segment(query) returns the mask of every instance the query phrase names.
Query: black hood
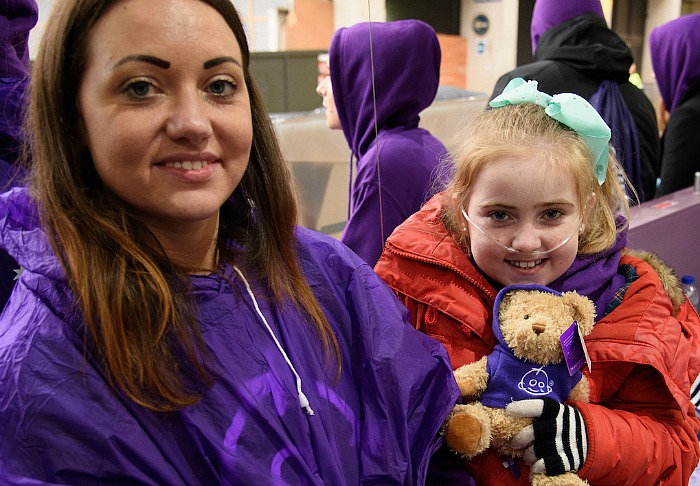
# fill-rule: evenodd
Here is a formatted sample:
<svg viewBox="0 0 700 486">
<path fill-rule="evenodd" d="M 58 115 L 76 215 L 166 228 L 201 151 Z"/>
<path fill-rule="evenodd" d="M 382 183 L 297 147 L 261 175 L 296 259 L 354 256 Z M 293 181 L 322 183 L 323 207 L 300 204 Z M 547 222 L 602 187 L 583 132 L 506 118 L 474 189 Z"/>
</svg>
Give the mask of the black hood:
<svg viewBox="0 0 700 486">
<path fill-rule="evenodd" d="M 589 77 L 602 80 L 608 79 L 618 82 L 622 82 L 629 78 L 629 69 L 633 62 L 632 52 L 622 38 L 608 27 L 605 21 L 595 14 L 585 14 L 562 23 L 546 31 L 539 40 L 535 54 L 535 61 L 554 60 L 567 64 Z"/>
</svg>

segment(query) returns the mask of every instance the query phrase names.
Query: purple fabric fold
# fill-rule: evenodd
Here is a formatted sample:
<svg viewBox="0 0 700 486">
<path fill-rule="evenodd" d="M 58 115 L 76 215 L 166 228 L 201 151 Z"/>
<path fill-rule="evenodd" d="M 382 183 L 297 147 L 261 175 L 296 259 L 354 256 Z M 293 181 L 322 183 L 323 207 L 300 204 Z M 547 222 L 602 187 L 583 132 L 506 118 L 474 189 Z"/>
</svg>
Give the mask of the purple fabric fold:
<svg viewBox="0 0 700 486">
<path fill-rule="evenodd" d="M 30 56 L 28 40 L 31 29 L 36 25 L 38 18 L 38 6 L 36 0 L 3 0 L 0 4 L 0 78 L 23 78 L 29 74 Z"/>
</svg>

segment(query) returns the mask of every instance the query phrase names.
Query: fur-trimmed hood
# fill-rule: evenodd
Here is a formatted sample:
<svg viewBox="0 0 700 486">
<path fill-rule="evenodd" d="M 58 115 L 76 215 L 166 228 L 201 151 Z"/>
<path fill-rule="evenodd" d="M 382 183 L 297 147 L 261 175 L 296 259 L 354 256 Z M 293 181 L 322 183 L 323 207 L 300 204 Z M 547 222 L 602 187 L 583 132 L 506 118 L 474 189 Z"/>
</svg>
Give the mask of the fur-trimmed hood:
<svg viewBox="0 0 700 486">
<path fill-rule="evenodd" d="M 685 299 L 680 281 L 674 270 L 657 255 L 651 252 L 644 250 L 636 250 L 625 248 L 622 253 L 637 257 L 644 261 L 652 267 L 658 275 L 661 282 L 673 305 L 674 315 L 677 315 L 681 305 Z"/>
</svg>

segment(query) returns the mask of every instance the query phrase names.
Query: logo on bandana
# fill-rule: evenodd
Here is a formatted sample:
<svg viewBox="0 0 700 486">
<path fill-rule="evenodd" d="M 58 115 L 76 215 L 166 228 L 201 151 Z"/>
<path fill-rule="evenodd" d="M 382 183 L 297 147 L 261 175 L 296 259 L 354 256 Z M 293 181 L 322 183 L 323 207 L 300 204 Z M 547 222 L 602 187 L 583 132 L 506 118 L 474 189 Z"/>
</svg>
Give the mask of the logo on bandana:
<svg viewBox="0 0 700 486">
<path fill-rule="evenodd" d="M 523 376 L 518 384 L 518 388 L 531 395 L 538 396 L 549 395 L 553 390 L 554 381 L 550 380 L 547 374 L 542 367 L 538 368 L 534 368 L 529 371 Z"/>
</svg>

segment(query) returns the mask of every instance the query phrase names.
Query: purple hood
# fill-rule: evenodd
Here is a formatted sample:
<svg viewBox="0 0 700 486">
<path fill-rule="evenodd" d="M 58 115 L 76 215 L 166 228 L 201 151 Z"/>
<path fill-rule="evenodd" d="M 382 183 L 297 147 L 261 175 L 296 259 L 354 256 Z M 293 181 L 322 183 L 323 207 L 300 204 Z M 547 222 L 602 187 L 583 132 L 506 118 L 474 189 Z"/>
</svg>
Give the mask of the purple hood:
<svg viewBox="0 0 700 486">
<path fill-rule="evenodd" d="M 672 113 L 684 98 L 691 84 L 700 77 L 700 14 L 689 14 L 662 25 L 652 30 L 649 39 L 650 54 L 658 87 L 666 108 Z"/>
<path fill-rule="evenodd" d="M 342 129 L 353 154 L 358 158 L 365 154 L 375 138 L 375 114 L 374 101 L 376 97 L 376 115 L 377 131 L 396 127 L 415 128 L 419 123 L 419 113 L 430 105 L 434 99 L 438 89 L 441 52 L 435 32 L 428 24 L 417 20 L 403 20 L 383 23 L 371 22 L 371 45 L 370 40 L 370 23 L 360 23 L 347 28 L 338 29 L 333 35 L 329 52 L 330 69 L 334 98 Z M 374 94 L 372 80 L 374 66 Z M 374 46 L 370 54 L 370 45 Z"/>
<path fill-rule="evenodd" d="M 38 19 L 38 7 L 35 0 L 6 0 L 0 4 L 0 43 L 0 78 L 16 78 L 28 75 L 30 65 L 28 39 L 30 31 L 35 25 Z"/>
<path fill-rule="evenodd" d="M 586 13 L 594 13 L 604 18 L 603 11 L 599 0 L 537 0 L 535 3 L 531 23 L 531 28 L 532 52 L 534 56 L 539 38 L 549 29 L 561 23 Z"/>
<path fill-rule="evenodd" d="M 38 17 L 38 8 L 35 0 L 5 0 L 0 3 L 0 115 L 0 174 L 0 192 L 15 184 L 16 168 L 14 164 L 18 156 L 21 138 L 21 119 L 25 101 L 25 92 L 28 84 L 30 64 L 28 39 L 30 31 L 36 24 Z"/>
</svg>

